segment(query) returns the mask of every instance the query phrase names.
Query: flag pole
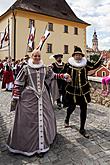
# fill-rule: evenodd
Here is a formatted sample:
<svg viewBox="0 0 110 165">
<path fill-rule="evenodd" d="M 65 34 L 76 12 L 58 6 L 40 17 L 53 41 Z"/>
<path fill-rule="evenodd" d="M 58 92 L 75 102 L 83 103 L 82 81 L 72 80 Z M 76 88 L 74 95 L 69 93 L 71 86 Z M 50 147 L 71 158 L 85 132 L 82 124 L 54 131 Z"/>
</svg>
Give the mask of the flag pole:
<svg viewBox="0 0 110 165">
<path fill-rule="evenodd" d="M 47 29 L 47 25 L 46 25 L 43 36 L 41 38 L 41 42 L 40 40 L 41 44 L 39 47 L 41 47 L 39 48 L 41 52 L 41 50 L 42 48 L 44 43 L 50 34 L 50 33 Z M 48 31 L 48 33 L 45 32 Z"/>
<path fill-rule="evenodd" d="M 34 34 L 33 35 L 35 40 L 35 34 L 36 30 L 34 24 L 34 22 L 31 22 L 29 35 L 30 37 L 31 33 L 32 27 L 34 27 Z M 26 47 L 26 56 L 28 51 L 29 46 L 27 42 Z M 29 39 L 28 37 L 28 41 L 29 43 Z M 33 40 L 33 42 L 34 42 L 34 41 Z M 32 44 L 33 44 L 33 43 L 32 42 Z M 33 49 L 33 48 L 32 47 L 32 49 Z"/>
<path fill-rule="evenodd" d="M 26 54 L 24 55 L 27 55 L 28 49 L 28 42 L 26 45 L 26 53 L 25 51 Z"/>
<path fill-rule="evenodd" d="M 11 58 L 10 53 L 10 29 L 9 28 L 10 22 L 8 18 L 8 52 L 9 60 Z"/>
</svg>

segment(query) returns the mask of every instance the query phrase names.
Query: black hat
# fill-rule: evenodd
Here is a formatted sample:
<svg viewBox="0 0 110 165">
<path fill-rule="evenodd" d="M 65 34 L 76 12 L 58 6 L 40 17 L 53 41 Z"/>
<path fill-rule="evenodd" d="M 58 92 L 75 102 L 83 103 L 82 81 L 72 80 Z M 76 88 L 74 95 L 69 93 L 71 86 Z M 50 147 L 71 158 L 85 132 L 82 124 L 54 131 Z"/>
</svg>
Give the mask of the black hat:
<svg viewBox="0 0 110 165">
<path fill-rule="evenodd" d="M 63 58 L 63 54 L 56 54 L 52 56 L 56 59 L 58 57 L 59 57 Z"/>
<path fill-rule="evenodd" d="M 74 53 L 71 55 L 74 56 L 76 54 L 81 54 L 82 56 L 83 57 L 84 57 L 84 53 L 83 55 L 81 48 L 76 46 L 74 50 Z"/>
<path fill-rule="evenodd" d="M 24 59 L 29 59 L 30 58 L 29 55 L 25 55 Z"/>
</svg>

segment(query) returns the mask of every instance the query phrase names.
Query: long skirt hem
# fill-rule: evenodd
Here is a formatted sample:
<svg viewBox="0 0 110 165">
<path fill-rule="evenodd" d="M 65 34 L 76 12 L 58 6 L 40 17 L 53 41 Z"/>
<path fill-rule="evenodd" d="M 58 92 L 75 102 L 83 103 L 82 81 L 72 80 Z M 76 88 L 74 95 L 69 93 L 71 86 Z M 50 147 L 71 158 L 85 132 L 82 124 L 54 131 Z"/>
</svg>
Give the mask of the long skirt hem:
<svg viewBox="0 0 110 165">
<path fill-rule="evenodd" d="M 37 153 L 39 154 L 42 153 L 47 152 L 49 149 L 49 147 L 45 149 L 44 148 L 41 152 L 41 150 L 37 150 L 33 152 L 26 152 L 18 150 L 16 150 L 12 148 L 7 145 L 6 145 L 9 151 L 13 153 L 26 155 L 27 156 L 31 156 Z"/>
</svg>

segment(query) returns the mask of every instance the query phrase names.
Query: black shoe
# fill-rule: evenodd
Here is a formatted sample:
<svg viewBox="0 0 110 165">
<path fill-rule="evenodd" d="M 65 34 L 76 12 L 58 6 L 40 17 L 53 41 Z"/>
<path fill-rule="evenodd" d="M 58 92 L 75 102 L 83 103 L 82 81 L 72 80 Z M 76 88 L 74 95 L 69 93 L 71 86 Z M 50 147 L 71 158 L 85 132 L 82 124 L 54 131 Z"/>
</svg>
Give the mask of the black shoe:
<svg viewBox="0 0 110 165">
<path fill-rule="evenodd" d="M 65 128 L 71 127 L 69 125 L 69 123 L 64 123 Z"/>
<path fill-rule="evenodd" d="M 65 128 L 70 127 L 69 124 L 69 123 L 65 118 L 65 120 L 64 124 Z"/>
<path fill-rule="evenodd" d="M 64 104 L 63 103 L 63 108 L 67 108 L 68 106 Z"/>
<path fill-rule="evenodd" d="M 84 137 L 89 139 L 89 133 L 88 135 L 85 129 L 80 129 L 79 132 L 80 134 L 84 136 Z"/>
</svg>

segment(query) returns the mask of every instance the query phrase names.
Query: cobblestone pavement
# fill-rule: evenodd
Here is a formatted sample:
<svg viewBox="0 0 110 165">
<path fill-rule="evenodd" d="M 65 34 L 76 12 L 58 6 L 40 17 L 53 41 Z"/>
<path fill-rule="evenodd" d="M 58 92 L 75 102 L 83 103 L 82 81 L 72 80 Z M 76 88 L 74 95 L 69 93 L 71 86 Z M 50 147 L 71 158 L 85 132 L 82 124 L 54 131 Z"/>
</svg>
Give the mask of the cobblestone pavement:
<svg viewBox="0 0 110 165">
<path fill-rule="evenodd" d="M 8 134 L 11 127 L 14 116 L 14 112 L 12 113 L 9 112 L 10 105 L 11 93 L 9 92 L 0 91 L 0 165 L 110 165 L 110 109 L 108 109 L 104 107 L 99 105 L 89 104 L 88 107 L 88 116 L 86 124 L 87 129 L 90 135 L 90 139 L 87 139 L 81 136 L 78 131 L 79 127 L 79 115 L 80 111 L 78 106 L 75 112 L 74 113 L 71 117 L 71 128 L 64 128 L 64 120 L 66 113 L 66 109 L 59 110 L 55 110 L 57 121 L 57 127 L 58 131 L 57 136 L 49 152 L 45 154 L 43 158 L 38 158 L 36 154 L 35 156 L 29 158 L 25 156 L 19 155 L 14 155 L 8 152 L 5 146 Z"/>
</svg>

